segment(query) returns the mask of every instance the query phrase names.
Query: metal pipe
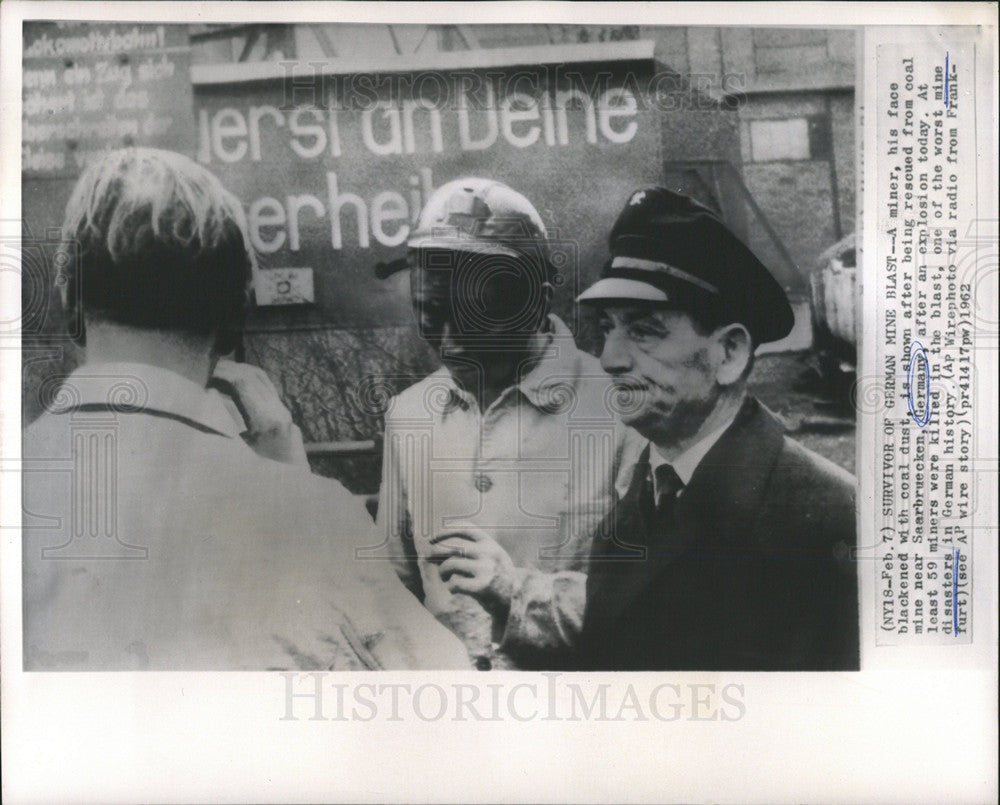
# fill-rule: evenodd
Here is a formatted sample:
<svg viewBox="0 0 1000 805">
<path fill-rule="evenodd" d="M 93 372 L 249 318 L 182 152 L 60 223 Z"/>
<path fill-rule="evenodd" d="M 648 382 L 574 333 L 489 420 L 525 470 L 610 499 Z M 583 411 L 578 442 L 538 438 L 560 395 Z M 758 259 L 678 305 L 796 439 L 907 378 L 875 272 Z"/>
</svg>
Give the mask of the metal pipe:
<svg viewBox="0 0 1000 805">
<path fill-rule="evenodd" d="M 347 441 L 306 443 L 305 448 L 307 455 L 314 456 L 322 455 L 335 456 L 378 455 L 378 449 L 375 440 L 362 440 L 360 441 Z"/>
</svg>

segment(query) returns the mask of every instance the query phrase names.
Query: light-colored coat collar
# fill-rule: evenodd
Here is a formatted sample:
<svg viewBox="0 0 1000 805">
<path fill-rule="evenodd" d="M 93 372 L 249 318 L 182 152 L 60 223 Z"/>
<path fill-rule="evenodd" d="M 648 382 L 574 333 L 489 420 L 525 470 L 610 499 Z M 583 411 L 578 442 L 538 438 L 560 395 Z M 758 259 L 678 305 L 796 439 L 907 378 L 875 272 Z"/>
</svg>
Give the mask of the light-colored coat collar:
<svg viewBox="0 0 1000 805">
<path fill-rule="evenodd" d="M 90 407 L 101 406 L 120 414 L 145 412 L 189 420 L 221 435 L 234 438 L 239 436 L 242 429 L 226 407 L 224 395 L 215 390 L 202 387 L 183 376 L 167 369 L 142 363 L 116 362 L 112 363 L 86 363 L 71 373 L 56 392 L 48 410 L 53 414 L 72 413 L 83 406 Z"/>
</svg>

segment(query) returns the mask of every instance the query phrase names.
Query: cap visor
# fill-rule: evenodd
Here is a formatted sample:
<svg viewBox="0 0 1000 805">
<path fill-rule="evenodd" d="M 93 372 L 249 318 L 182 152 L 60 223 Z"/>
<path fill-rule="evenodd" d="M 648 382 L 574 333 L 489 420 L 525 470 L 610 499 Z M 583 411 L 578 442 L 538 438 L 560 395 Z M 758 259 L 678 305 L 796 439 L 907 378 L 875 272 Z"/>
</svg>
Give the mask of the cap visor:
<svg viewBox="0 0 1000 805">
<path fill-rule="evenodd" d="M 619 278 L 605 278 L 600 280 L 577 297 L 578 302 L 592 303 L 617 300 L 651 302 L 669 302 L 669 297 L 664 291 L 649 284 L 638 280 Z"/>
</svg>

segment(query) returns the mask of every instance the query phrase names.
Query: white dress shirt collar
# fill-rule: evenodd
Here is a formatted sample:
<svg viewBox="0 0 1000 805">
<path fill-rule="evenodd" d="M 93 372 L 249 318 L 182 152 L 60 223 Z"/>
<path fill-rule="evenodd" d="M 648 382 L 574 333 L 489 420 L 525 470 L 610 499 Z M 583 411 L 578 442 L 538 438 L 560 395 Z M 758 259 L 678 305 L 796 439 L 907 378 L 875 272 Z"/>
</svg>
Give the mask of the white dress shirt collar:
<svg viewBox="0 0 1000 805">
<path fill-rule="evenodd" d="M 717 428 L 692 445 L 671 462 L 666 459 L 655 444 L 650 443 L 649 462 L 654 484 L 654 495 L 658 494 L 656 475 L 656 468 L 667 463 L 671 465 L 686 488 L 695 471 L 705 456 L 735 419 L 735 414 Z"/>
</svg>

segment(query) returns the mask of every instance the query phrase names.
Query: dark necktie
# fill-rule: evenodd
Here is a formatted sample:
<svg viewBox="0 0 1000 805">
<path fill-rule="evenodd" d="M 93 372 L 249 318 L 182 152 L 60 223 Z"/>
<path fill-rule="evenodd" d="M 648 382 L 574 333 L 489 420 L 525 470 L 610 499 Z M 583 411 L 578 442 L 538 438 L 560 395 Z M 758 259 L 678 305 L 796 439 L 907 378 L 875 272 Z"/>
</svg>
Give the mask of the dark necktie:
<svg viewBox="0 0 1000 805">
<path fill-rule="evenodd" d="M 655 521 L 659 530 L 664 531 L 670 529 L 673 525 L 673 513 L 677 496 L 684 484 L 672 466 L 668 464 L 662 464 L 656 468 L 654 489 Z"/>
</svg>

